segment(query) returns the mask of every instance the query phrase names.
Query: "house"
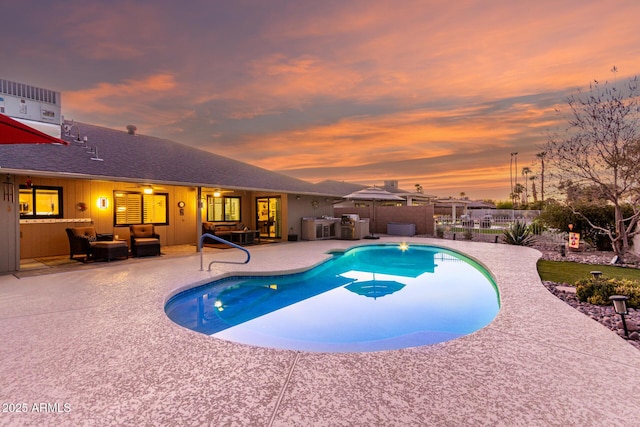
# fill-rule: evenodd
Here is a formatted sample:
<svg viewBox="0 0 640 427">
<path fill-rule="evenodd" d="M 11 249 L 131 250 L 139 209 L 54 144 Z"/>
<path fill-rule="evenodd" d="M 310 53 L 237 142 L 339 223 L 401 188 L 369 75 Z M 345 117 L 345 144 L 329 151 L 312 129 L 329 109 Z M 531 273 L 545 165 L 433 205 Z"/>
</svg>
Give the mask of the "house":
<svg viewBox="0 0 640 427">
<path fill-rule="evenodd" d="M 398 188 L 398 180 L 385 180 L 384 184 L 381 188 L 403 199 L 403 201 L 398 201 L 380 202 L 381 205 L 398 206 L 420 206 L 431 205 L 436 196 L 425 194 L 420 186 L 416 186 L 416 191 L 412 192 Z M 325 191 L 331 191 L 342 195 L 346 195 L 368 187 L 364 185 L 328 180 L 315 184 Z M 370 205 L 371 201 L 360 200 L 356 201 L 352 200 L 342 200 L 335 205 L 335 207 L 343 208 L 352 207 L 365 207 Z"/>
<path fill-rule="evenodd" d="M 136 223 L 153 223 L 160 237 L 162 245 L 195 244 L 201 235 L 203 221 L 237 223 L 259 231 L 262 238 L 279 239 L 291 233 L 299 234 L 301 217 L 332 215 L 334 194 L 321 191 L 313 184 L 235 160 L 165 139 L 138 134 L 134 126 L 116 130 L 84 123 L 62 121 L 59 135 L 68 145 L 40 144 L 0 144 L 0 173 L 3 179 L 4 198 L 0 207 L 0 240 L 4 242 L 0 250 L 0 273 L 18 271 L 21 259 L 69 254 L 69 246 L 65 231 L 67 227 L 93 225 L 97 232 L 129 237 L 128 225 Z"/>
<path fill-rule="evenodd" d="M 488 214 L 492 214 L 496 212 L 496 206 L 492 203 L 481 201 L 470 200 L 467 196 L 459 199 L 449 197 L 447 198 L 440 198 L 433 200 L 435 207 L 435 214 L 441 216 L 446 216 L 454 220 L 461 215 L 469 215 L 473 217 L 480 218 L 484 215 Z"/>
</svg>

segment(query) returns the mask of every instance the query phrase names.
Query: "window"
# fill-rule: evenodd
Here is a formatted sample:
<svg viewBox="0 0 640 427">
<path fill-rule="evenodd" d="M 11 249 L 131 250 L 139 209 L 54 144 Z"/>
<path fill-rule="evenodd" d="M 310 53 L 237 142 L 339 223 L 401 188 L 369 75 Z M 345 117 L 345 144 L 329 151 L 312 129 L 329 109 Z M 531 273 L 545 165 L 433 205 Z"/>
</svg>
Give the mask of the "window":
<svg viewBox="0 0 640 427">
<path fill-rule="evenodd" d="M 114 192 L 114 224 L 118 226 L 122 226 L 145 223 L 145 224 L 168 225 L 168 195 L 163 193 L 153 194 L 145 194 L 134 192 Z"/>
<path fill-rule="evenodd" d="M 240 221 L 241 219 L 240 203 L 241 199 L 240 197 L 219 197 L 207 196 L 207 221 Z"/>
<path fill-rule="evenodd" d="M 19 196 L 20 218 L 24 219 L 37 218 L 63 218 L 63 213 L 62 201 L 63 189 L 60 187 L 34 186 L 29 187 L 20 185 Z"/>
</svg>

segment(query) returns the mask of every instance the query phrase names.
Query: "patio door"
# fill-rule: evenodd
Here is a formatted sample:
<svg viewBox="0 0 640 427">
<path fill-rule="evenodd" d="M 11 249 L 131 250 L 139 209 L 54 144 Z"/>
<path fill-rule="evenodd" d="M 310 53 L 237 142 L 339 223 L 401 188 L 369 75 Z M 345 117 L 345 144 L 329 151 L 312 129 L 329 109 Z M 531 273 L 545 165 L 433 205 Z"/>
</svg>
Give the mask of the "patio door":
<svg viewBox="0 0 640 427">
<path fill-rule="evenodd" d="M 261 237 L 270 238 L 281 238 L 281 197 L 262 197 L 256 199 L 257 226 Z"/>
</svg>

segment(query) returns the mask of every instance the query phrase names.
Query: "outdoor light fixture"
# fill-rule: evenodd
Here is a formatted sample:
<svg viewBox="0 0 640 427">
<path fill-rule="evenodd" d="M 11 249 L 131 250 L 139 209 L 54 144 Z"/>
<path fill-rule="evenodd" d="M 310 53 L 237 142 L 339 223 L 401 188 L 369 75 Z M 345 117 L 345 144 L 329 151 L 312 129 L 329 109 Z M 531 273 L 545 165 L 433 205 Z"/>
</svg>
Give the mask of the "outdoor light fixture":
<svg viewBox="0 0 640 427">
<path fill-rule="evenodd" d="M 153 194 L 153 188 L 149 187 L 145 187 L 143 190 L 144 194 Z"/>
<path fill-rule="evenodd" d="M 214 191 L 213 195 L 215 196 L 213 197 L 219 198 L 221 195 L 220 191 Z"/>
<path fill-rule="evenodd" d="M 99 197 L 97 203 L 98 208 L 101 209 L 107 209 L 109 204 L 108 198 L 106 197 Z"/>
<path fill-rule="evenodd" d="M 623 295 L 613 295 L 609 297 L 609 300 L 613 301 L 614 311 L 621 316 L 625 337 L 628 338 L 628 331 L 626 323 L 625 317 L 628 313 L 626 305 L 626 301 L 628 300 L 628 297 Z"/>
</svg>

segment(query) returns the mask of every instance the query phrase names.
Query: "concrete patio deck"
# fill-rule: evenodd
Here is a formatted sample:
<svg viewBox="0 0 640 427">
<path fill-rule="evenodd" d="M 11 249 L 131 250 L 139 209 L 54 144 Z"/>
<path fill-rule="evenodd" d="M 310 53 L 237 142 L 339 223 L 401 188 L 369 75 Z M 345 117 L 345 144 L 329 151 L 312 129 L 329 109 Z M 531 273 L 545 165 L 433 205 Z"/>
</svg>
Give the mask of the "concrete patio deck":
<svg viewBox="0 0 640 427">
<path fill-rule="evenodd" d="M 12 275 L 0 276 L 0 399 L 1 403 L 0 425 L 105 425 L 372 426 L 476 426 L 631 425 L 640 422 L 640 352 L 615 334 L 557 299 L 543 287 L 534 267 L 540 255 L 536 250 L 514 246 L 409 237 L 408 242 L 438 245 L 458 250 L 480 261 L 495 275 L 503 303 L 497 318 L 487 327 L 471 335 L 437 345 L 383 352 L 327 354 L 256 348 L 210 338 L 172 323 L 163 313 L 164 304 L 175 292 L 234 272 L 279 272 L 303 269 L 323 261 L 329 249 L 377 242 L 324 240 L 252 247 L 250 264 L 214 264 L 213 271 L 205 270 L 214 252 L 205 252 L 205 269 L 201 272 L 199 254 L 128 262 L 111 262 L 80 270 L 18 278 Z M 242 251 L 215 251 L 216 260 L 244 260 Z M 400 241 L 384 236 L 379 242 Z M 13 412 L 18 406 L 27 412 Z"/>
</svg>

